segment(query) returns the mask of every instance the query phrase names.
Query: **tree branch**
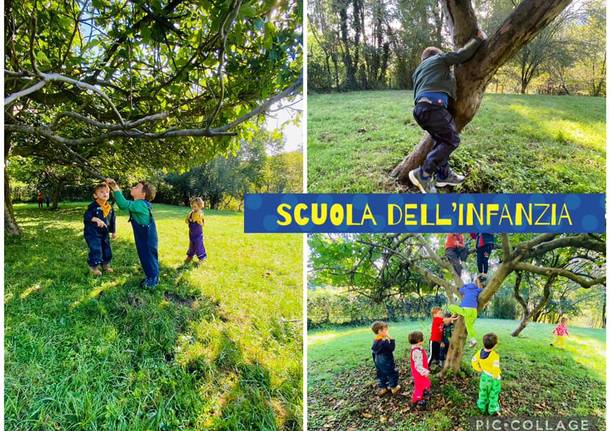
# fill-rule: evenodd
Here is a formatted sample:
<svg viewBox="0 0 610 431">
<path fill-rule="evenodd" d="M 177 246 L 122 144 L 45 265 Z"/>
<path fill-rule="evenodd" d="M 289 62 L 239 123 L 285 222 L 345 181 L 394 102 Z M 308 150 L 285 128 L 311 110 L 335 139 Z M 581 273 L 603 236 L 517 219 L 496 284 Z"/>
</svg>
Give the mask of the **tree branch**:
<svg viewBox="0 0 610 431">
<path fill-rule="evenodd" d="M 481 58 L 481 63 L 476 67 L 491 77 L 495 71 L 516 53 L 520 49 L 528 43 L 569 5 L 572 0 L 557 0 L 553 1 L 543 0 L 523 0 L 502 24 L 489 40 L 487 46 L 476 56 Z"/>
<path fill-rule="evenodd" d="M 606 276 L 595 278 L 585 278 L 563 268 L 555 268 L 538 266 L 533 264 L 523 262 L 519 262 L 514 265 L 515 270 L 521 270 L 544 275 L 551 277 L 554 274 L 571 280 L 585 288 L 589 288 L 596 285 L 605 283 Z"/>
<path fill-rule="evenodd" d="M 454 49 L 464 45 L 474 36 L 478 29 L 477 17 L 472 6 L 471 0 L 444 0 L 442 3 L 451 35 L 452 33 Z"/>
<path fill-rule="evenodd" d="M 145 122 L 156 121 L 166 118 L 164 113 L 155 114 L 127 123 L 123 122 L 119 125 L 112 125 L 88 118 L 76 113 L 66 115 L 79 119 L 97 127 L 109 129 L 111 131 L 95 136 L 91 136 L 84 138 L 68 138 L 55 134 L 48 125 L 40 126 L 34 126 L 22 124 L 6 124 L 4 130 L 40 136 L 54 142 L 69 145 L 78 145 L 96 143 L 115 138 L 128 138 L 146 140 L 155 140 L 179 137 L 203 137 L 234 136 L 238 134 L 229 130 L 250 119 L 268 110 L 270 106 L 284 98 L 294 95 L 302 88 L 302 74 L 291 86 L 272 96 L 248 113 L 243 115 L 229 124 L 218 128 L 192 129 L 172 129 L 161 132 L 151 133 L 132 129 Z"/>
</svg>

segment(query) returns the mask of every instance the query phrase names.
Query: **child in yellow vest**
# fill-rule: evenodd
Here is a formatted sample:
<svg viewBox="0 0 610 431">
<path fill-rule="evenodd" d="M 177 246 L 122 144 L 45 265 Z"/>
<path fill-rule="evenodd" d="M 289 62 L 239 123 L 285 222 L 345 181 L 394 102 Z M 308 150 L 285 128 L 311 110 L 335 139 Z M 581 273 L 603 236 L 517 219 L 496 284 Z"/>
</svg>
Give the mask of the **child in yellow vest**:
<svg viewBox="0 0 610 431">
<path fill-rule="evenodd" d="M 472 359 L 472 366 L 474 370 L 481 373 L 479 388 L 479 397 L 477 401 L 477 406 L 482 414 L 499 415 L 499 397 L 501 390 L 501 385 L 500 358 L 498 354 L 494 349 L 498 341 L 496 334 L 492 333 L 487 333 L 483 338 L 484 348 L 475 354 Z"/>
</svg>

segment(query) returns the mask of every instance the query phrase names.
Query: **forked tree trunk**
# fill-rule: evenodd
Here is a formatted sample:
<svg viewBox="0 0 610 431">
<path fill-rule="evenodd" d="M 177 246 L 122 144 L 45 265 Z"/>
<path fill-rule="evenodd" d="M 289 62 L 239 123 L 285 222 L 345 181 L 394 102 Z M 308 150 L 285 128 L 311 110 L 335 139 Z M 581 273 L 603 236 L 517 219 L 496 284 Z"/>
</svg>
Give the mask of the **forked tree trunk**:
<svg viewBox="0 0 610 431">
<path fill-rule="evenodd" d="M 456 372 L 460 370 L 463 356 L 465 352 L 465 343 L 467 338 L 467 334 L 463 319 L 461 316 L 457 321 L 450 340 L 450 344 L 442 374 L 446 375 L 452 372 Z M 504 261 L 498 267 L 496 271 L 490 279 L 488 284 L 479 296 L 479 304 L 478 311 L 481 312 L 485 306 L 500 289 L 504 281 L 513 270 L 511 261 Z M 477 339 L 480 344 L 483 333 L 477 333 Z"/>
<path fill-rule="evenodd" d="M 497 70 L 530 41 L 568 6 L 571 0 L 523 0 L 513 11 L 500 27 L 478 50 L 474 57 L 466 63 L 455 67 L 455 75 L 457 83 L 457 100 L 452 110 L 458 131 L 462 130 L 476 115 L 485 89 Z M 478 28 L 476 16 L 469 0 L 442 0 L 449 27 L 456 48 L 463 46 L 474 36 Z M 392 170 L 391 174 L 400 184 L 409 185 L 408 172 L 422 165 L 435 143 L 426 132 L 415 148 L 403 161 Z"/>
<path fill-rule="evenodd" d="M 531 310 L 528 309 L 527 304 L 520 296 L 518 292 L 518 286 L 516 286 L 515 296 L 523 308 L 523 316 L 519 325 L 511 334 L 511 336 L 515 337 L 519 335 L 533 317 L 539 316 L 546 306 L 551 296 L 552 291 L 551 288 L 558 275 L 555 274 L 548 277 L 543 290 L 543 295 L 538 304 Z"/>
</svg>

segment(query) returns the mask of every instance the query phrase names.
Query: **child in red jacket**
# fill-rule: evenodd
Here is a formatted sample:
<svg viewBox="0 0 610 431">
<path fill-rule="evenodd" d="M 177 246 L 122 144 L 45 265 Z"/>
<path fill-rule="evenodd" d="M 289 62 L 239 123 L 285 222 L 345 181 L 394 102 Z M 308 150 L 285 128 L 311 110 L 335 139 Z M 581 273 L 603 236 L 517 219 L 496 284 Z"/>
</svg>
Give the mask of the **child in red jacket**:
<svg viewBox="0 0 610 431">
<path fill-rule="evenodd" d="M 430 396 L 430 391 L 431 383 L 429 377 L 430 372 L 428 368 L 428 361 L 426 352 L 423 346 L 424 337 L 422 332 L 416 331 L 409 334 L 408 340 L 411 345 L 410 360 L 411 371 L 414 384 L 414 390 L 412 396 L 412 402 L 413 406 L 419 409 L 425 409 Z"/>
<path fill-rule="evenodd" d="M 433 317 L 429 345 L 430 355 L 428 359 L 428 367 L 431 368 L 436 365 L 440 365 L 441 361 L 441 344 L 443 340 L 443 329 L 444 323 L 442 313 L 442 309 L 438 307 L 434 307 L 431 311 Z"/>
</svg>

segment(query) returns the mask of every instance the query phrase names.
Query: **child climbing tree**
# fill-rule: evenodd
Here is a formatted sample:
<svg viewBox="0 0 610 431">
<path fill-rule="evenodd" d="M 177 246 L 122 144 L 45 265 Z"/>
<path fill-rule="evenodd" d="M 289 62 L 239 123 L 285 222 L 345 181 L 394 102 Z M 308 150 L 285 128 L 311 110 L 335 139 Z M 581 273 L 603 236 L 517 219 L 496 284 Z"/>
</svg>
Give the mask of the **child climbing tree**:
<svg viewBox="0 0 610 431">
<path fill-rule="evenodd" d="M 365 235 L 344 236 L 314 235 L 310 241 L 312 262 L 316 279 L 332 285 L 347 286 L 350 291 L 359 292 L 380 303 L 391 295 L 411 293 L 422 294 L 418 280 L 425 279 L 431 289 L 436 286 L 444 291 L 449 303 L 457 302 L 459 288 L 464 284 L 449 261 L 436 252 L 442 245 L 442 237 L 436 235 L 408 234 Z M 565 279 L 584 288 L 605 284 L 605 274 L 597 270 L 595 266 L 581 265 L 582 261 L 605 260 L 605 239 L 601 236 L 590 234 L 528 234 L 512 235 L 500 234 L 501 248 L 497 252 L 501 257 L 500 262 L 491 270 L 484 288 L 478 298 L 479 314 L 492 299 L 513 272 Z M 443 372 L 460 370 L 467 335 L 464 321 L 461 317 L 455 324 Z M 559 251 L 570 264 L 554 265 L 549 256 Z"/>
</svg>

